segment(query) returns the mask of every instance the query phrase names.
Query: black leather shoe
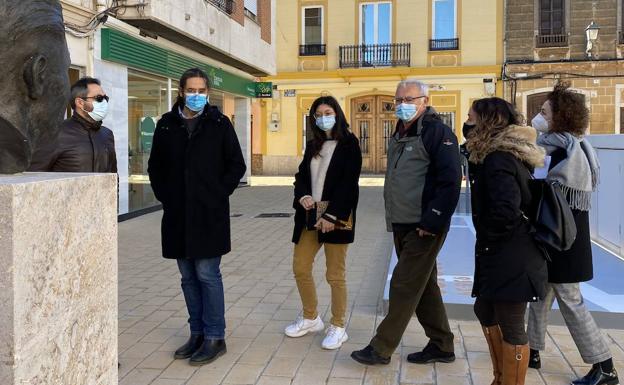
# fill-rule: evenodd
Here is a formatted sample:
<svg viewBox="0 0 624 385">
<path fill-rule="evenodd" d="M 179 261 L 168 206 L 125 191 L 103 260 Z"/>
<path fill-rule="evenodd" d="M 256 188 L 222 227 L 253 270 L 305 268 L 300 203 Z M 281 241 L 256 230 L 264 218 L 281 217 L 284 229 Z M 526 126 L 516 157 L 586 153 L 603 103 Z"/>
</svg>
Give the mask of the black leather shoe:
<svg viewBox="0 0 624 385">
<path fill-rule="evenodd" d="M 351 357 L 356 361 L 362 364 L 367 365 L 375 365 L 379 364 L 386 365 L 390 363 L 390 357 L 384 357 L 378 354 L 370 344 L 363 349 L 358 351 L 352 351 Z"/>
<path fill-rule="evenodd" d="M 207 364 L 212 362 L 222 355 L 227 352 L 225 340 L 221 339 L 206 339 L 203 343 L 201 347 L 193 354 L 189 362 L 193 366 L 199 366 Z"/>
<path fill-rule="evenodd" d="M 588 373 L 587 375 L 580 379 L 576 380 L 571 383 L 573 385 L 619 385 L 619 381 L 617 373 L 615 369 L 608 373 L 603 372 L 600 365 L 595 365 Z"/>
<path fill-rule="evenodd" d="M 192 334 L 187 342 L 181 347 L 175 351 L 174 358 L 177 359 L 186 359 L 191 357 L 201 346 L 204 340 L 203 335 L 196 335 Z"/>
<path fill-rule="evenodd" d="M 424 364 L 432 363 L 437 362 L 446 363 L 455 362 L 455 356 L 453 352 L 445 352 L 440 350 L 436 345 L 432 343 L 428 343 L 423 350 L 423 351 L 410 354 L 407 357 L 407 361 L 411 363 Z"/>
<path fill-rule="evenodd" d="M 541 360 L 540 355 L 538 350 L 535 350 L 531 349 L 530 352 L 528 367 L 535 369 L 540 369 L 541 367 Z"/>
</svg>

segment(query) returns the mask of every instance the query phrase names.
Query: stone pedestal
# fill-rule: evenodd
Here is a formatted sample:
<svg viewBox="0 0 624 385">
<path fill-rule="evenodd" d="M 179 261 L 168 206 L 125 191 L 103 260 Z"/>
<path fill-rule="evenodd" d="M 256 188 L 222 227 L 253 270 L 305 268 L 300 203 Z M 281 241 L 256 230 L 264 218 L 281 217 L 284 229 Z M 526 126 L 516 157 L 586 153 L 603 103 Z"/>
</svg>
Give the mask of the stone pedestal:
<svg viewBox="0 0 624 385">
<path fill-rule="evenodd" d="M 0 176 L 0 385 L 118 385 L 117 355 L 117 179 L 115 175 L 98 174 L 25 173 L 13 176 Z"/>
</svg>

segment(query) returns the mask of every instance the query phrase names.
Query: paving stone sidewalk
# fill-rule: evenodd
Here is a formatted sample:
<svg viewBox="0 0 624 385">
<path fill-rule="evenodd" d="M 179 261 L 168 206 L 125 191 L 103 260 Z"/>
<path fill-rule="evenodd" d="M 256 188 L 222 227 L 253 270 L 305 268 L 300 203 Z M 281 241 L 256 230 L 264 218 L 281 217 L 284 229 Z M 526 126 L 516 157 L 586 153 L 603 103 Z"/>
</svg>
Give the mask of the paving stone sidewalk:
<svg viewBox="0 0 624 385">
<path fill-rule="evenodd" d="M 323 351 L 320 346 L 322 334 L 293 339 L 283 336 L 283 328 L 299 314 L 301 306 L 291 269 L 292 247 L 292 218 L 255 218 L 260 213 L 292 213 L 292 189 L 288 187 L 246 187 L 237 190 L 232 199 L 232 217 L 233 251 L 222 259 L 222 272 L 225 286 L 228 353 L 213 363 L 199 368 L 189 366 L 186 360 L 173 360 L 173 351 L 185 342 L 188 335 L 187 316 L 175 261 L 160 258 L 160 211 L 121 223 L 119 230 L 119 335 L 120 385 L 205 385 L 228 384 L 281 385 L 382 385 L 405 384 L 470 385 L 490 384 L 491 372 L 487 348 L 478 322 L 452 321 L 457 359 L 453 364 L 414 365 L 406 362 L 406 355 L 422 348 L 427 342 L 421 327 L 413 320 L 389 366 L 366 368 L 350 359 L 351 350 L 366 346 L 382 316 L 380 310 L 391 242 L 389 234 L 385 232 L 382 195 L 380 187 L 362 187 L 359 207 L 356 241 L 349 250 L 347 279 L 349 296 L 348 327 L 349 341 L 338 351 Z M 527 384 L 563 385 L 589 368 L 583 364 L 566 327 L 550 327 L 542 371 L 530 370 Z M 324 256 L 319 254 L 314 272 L 319 294 L 320 313 L 329 322 L 330 289 L 324 278 Z M 624 376 L 624 330 L 605 330 L 618 367 Z"/>
</svg>

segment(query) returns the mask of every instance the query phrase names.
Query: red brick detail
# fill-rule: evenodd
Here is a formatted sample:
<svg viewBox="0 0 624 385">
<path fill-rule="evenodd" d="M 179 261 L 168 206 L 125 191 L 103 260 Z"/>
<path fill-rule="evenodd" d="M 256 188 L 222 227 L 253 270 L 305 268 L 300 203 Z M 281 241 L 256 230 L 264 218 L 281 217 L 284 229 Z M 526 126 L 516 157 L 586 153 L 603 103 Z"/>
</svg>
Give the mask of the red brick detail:
<svg viewBox="0 0 624 385">
<path fill-rule="evenodd" d="M 258 19 L 261 29 L 261 39 L 270 44 L 271 44 L 272 37 L 272 33 L 271 29 L 272 25 L 271 10 L 271 0 L 258 0 Z"/>
<path fill-rule="evenodd" d="M 231 16 L 231 18 L 237 22 L 241 25 L 244 25 L 245 18 L 244 11 L 244 0 L 234 0 L 233 3 L 233 10 Z"/>
</svg>

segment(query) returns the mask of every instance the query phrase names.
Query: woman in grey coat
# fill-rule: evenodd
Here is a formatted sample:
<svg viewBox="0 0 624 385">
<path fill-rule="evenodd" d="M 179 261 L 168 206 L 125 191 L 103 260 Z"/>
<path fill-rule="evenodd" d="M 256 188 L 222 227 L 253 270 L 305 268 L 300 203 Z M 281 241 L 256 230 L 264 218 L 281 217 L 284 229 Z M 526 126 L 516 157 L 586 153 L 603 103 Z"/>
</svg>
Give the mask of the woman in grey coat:
<svg viewBox="0 0 624 385">
<path fill-rule="evenodd" d="M 568 90 L 568 84 L 559 83 L 549 95 L 540 112 L 532 121 L 532 126 L 543 133 L 537 141 L 551 157 L 547 179 L 558 183 L 565 194 L 574 216 L 577 229 L 577 237 L 571 248 L 565 251 L 547 250 L 550 257 L 548 264 L 548 283 L 546 289 L 546 295 L 543 301 L 531 303 L 529 311 L 528 332 L 531 351 L 529 366 L 538 369 L 541 365 L 539 351 L 545 349 L 545 336 L 547 324 L 547 316 L 556 298 L 563 317 L 585 363 L 593 365 L 589 373 L 582 378 L 572 382 L 573 385 L 617 385 L 619 381 L 607 343 L 584 302 L 579 283 L 593 279 L 592 257 L 589 218 L 591 195 L 598 183 L 599 165 L 595 152 L 589 143 L 583 139 L 588 123 L 589 112 L 581 95 Z"/>
</svg>

